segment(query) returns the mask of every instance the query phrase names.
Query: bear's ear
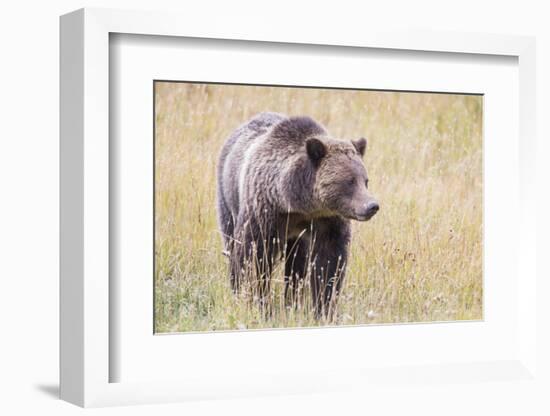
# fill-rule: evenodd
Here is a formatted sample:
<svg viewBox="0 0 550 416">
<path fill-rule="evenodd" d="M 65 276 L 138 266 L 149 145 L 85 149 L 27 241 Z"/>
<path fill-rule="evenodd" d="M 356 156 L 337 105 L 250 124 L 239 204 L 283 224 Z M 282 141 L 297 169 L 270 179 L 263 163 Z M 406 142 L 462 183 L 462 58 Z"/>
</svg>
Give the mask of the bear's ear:
<svg viewBox="0 0 550 416">
<path fill-rule="evenodd" d="M 327 151 L 326 147 L 322 141 L 315 138 L 311 138 L 306 141 L 306 147 L 308 155 L 312 161 L 316 164 L 326 155 Z"/>
<path fill-rule="evenodd" d="M 361 156 L 364 156 L 367 144 L 367 140 L 364 138 L 359 138 L 361 139 L 353 140 L 352 139 L 352 143 L 357 151 Z"/>
</svg>

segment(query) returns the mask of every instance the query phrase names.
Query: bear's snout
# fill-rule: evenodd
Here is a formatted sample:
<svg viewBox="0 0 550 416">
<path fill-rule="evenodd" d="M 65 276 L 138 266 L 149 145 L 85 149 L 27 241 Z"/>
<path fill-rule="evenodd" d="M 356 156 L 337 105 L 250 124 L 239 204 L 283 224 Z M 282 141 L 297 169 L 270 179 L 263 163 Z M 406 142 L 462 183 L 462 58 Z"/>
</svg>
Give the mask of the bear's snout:
<svg viewBox="0 0 550 416">
<path fill-rule="evenodd" d="M 365 204 L 364 205 L 362 209 L 357 213 L 357 219 L 360 221 L 366 221 L 370 219 L 378 212 L 379 208 L 379 204 L 377 201 L 373 200 Z"/>
</svg>

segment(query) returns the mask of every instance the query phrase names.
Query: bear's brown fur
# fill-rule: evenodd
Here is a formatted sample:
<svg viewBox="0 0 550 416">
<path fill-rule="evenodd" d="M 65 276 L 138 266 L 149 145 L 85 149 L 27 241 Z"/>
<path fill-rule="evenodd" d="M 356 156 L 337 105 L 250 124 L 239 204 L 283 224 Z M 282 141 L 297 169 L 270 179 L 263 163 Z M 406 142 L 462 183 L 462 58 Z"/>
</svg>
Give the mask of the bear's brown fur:
<svg viewBox="0 0 550 416">
<path fill-rule="evenodd" d="M 270 276 L 275 260 L 285 257 L 285 292 L 292 300 L 299 282 L 309 273 L 313 303 L 317 315 L 329 313 L 340 289 L 346 268 L 350 238 L 350 219 L 364 221 L 369 219 L 378 211 L 378 204 L 367 190 L 367 175 L 362 159 L 366 145 L 366 139 L 351 141 L 331 138 L 325 128 L 309 117 L 289 117 L 274 113 L 261 113 L 237 129 L 228 139 L 221 152 L 218 168 L 218 216 L 225 247 L 230 259 L 230 276 L 233 288 L 238 291 L 244 275 L 252 272 L 256 279 L 260 299 L 264 303 L 269 290 Z"/>
</svg>

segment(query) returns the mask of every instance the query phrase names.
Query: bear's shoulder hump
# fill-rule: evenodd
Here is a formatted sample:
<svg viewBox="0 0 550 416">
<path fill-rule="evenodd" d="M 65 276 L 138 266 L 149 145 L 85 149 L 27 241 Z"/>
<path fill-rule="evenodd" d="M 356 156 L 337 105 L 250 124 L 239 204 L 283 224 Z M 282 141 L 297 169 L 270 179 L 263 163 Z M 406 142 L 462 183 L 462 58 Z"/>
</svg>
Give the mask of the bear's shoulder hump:
<svg viewBox="0 0 550 416">
<path fill-rule="evenodd" d="M 292 117 L 282 121 L 273 128 L 272 135 L 274 137 L 285 139 L 305 139 L 305 138 L 317 135 L 325 135 L 326 131 L 324 127 L 309 116 L 301 116 L 297 117 Z"/>
</svg>

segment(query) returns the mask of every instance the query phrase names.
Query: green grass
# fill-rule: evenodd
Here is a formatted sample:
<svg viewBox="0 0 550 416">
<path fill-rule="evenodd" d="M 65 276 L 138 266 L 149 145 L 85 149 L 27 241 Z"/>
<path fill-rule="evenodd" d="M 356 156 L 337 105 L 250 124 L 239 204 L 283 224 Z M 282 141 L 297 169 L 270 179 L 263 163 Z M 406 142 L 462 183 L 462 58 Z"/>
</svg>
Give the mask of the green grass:
<svg viewBox="0 0 550 416">
<path fill-rule="evenodd" d="M 170 332 L 313 326 L 319 325 L 468 320 L 482 319 L 482 98 L 478 96 L 360 91 L 352 91 L 166 83 L 156 83 L 155 186 L 155 327 L 157 332 Z M 215 173 L 218 154 L 224 141 L 236 127 L 261 111 L 273 111 L 293 115 L 308 115 L 324 124 L 334 137 L 353 139 L 363 136 L 369 140 L 365 161 L 369 176 L 369 188 L 381 203 L 380 212 L 368 223 L 354 223 L 350 259 L 343 291 L 333 321 L 315 321 L 308 298 L 297 308 L 286 308 L 282 295 L 283 282 L 280 272 L 274 276 L 272 287 L 273 315 L 267 319 L 245 293 L 236 296 L 231 289 L 216 218 Z"/>
</svg>

